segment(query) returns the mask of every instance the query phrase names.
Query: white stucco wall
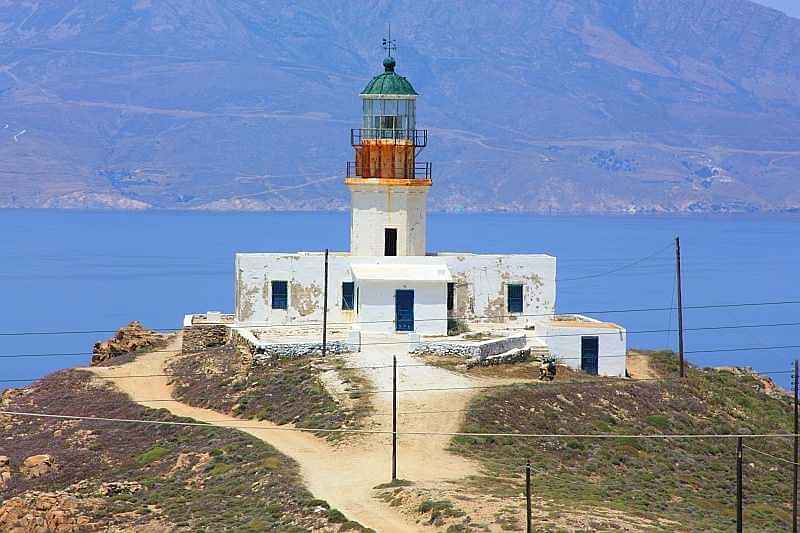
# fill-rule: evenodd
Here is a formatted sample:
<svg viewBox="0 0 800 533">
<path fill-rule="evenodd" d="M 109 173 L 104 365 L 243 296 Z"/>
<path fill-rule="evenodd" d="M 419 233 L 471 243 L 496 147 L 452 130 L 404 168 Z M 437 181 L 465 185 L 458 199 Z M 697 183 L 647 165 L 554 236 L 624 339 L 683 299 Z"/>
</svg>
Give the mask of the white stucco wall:
<svg viewBox="0 0 800 533">
<path fill-rule="evenodd" d="M 545 320 L 537 323 L 535 331 L 537 336 L 544 340 L 552 354 L 561 360 L 565 364 L 577 370 L 581 370 L 581 337 L 597 337 L 599 349 L 598 362 L 598 374 L 602 376 L 609 376 L 624 377 L 626 373 L 627 337 L 625 328 L 592 327 L 591 323 L 584 327 L 561 327 Z"/>
<path fill-rule="evenodd" d="M 544 254 L 517 254 L 513 255 L 441 253 L 437 256 L 445 260 L 451 272 L 455 285 L 455 308 L 450 315 L 454 317 L 465 317 L 469 320 L 507 323 L 511 326 L 525 327 L 533 324 L 536 320 L 555 312 L 556 298 L 556 257 Z M 507 309 L 507 288 L 509 284 L 523 284 L 523 312 L 519 314 L 510 314 Z"/>
<path fill-rule="evenodd" d="M 401 283 L 385 281 L 358 281 L 358 287 L 360 294 L 359 307 L 356 320 L 356 325 L 362 332 L 375 333 L 382 333 L 393 330 L 395 315 L 395 291 L 399 289 L 408 289 L 414 291 L 414 333 L 425 335 L 446 335 L 447 331 L 446 288 L 446 282 L 407 282 Z"/>
<path fill-rule="evenodd" d="M 358 327 L 365 331 L 394 331 L 394 290 L 404 288 L 415 289 L 415 332 L 430 335 L 446 333 L 447 316 L 492 322 L 503 322 L 515 327 L 531 326 L 537 318 L 554 313 L 556 258 L 546 255 L 498 255 L 444 254 L 435 256 L 385 257 L 352 256 L 345 253 L 331 253 L 329 259 L 329 305 L 328 322 L 332 324 L 360 322 Z M 245 325 L 322 323 L 323 253 L 294 253 L 236 254 L 236 322 Z M 350 266 L 357 263 L 366 264 L 426 265 L 446 264 L 456 285 L 455 308 L 451 313 L 447 313 L 446 282 L 358 281 L 357 290 L 360 297 L 361 313 L 341 310 L 342 281 L 355 281 Z M 271 280 L 288 280 L 289 297 L 288 310 L 271 310 Z M 511 283 L 523 284 L 523 313 L 510 316 L 507 310 L 507 286 Z M 381 324 L 364 324 L 372 321 L 386 321 Z"/>
<path fill-rule="evenodd" d="M 397 228 L 397 256 L 424 256 L 426 252 L 426 201 L 429 186 L 415 186 L 364 184 L 348 184 L 351 191 L 351 253 L 355 256 L 366 256 L 379 257 L 384 255 L 384 244 L 385 228 Z"/>
</svg>

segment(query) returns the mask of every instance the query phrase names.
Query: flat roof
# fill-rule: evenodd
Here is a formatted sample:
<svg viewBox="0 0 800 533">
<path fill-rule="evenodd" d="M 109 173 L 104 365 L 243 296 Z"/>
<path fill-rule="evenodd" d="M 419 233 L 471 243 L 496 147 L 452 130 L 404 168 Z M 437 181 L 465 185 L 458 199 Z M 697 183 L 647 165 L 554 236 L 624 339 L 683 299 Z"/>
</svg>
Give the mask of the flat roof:
<svg viewBox="0 0 800 533">
<path fill-rule="evenodd" d="M 554 327 L 575 328 L 594 329 L 616 329 L 625 330 L 622 327 L 615 323 L 605 322 L 580 315 L 567 315 L 560 317 L 556 316 L 548 319 L 547 322 L 549 326 Z"/>
<path fill-rule="evenodd" d="M 411 263 L 407 264 L 371 264 L 360 263 L 350 265 L 354 278 L 361 280 L 384 281 L 416 281 L 447 282 L 452 280 L 451 274 L 447 266 L 443 264 L 415 264 Z"/>
</svg>

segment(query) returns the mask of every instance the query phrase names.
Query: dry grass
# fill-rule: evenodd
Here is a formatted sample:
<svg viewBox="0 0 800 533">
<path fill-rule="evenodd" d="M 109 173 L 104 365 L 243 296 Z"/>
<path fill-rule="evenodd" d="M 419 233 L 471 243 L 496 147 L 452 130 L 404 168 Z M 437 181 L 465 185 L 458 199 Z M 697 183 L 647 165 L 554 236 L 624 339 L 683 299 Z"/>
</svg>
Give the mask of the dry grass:
<svg viewBox="0 0 800 533">
<path fill-rule="evenodd" d="M 79 481 L 88 480 L 81 491 L 92 493 L 102 481 L 138 481 L 145 488 L 136 494 L 111 497 L 94 518 L 104 525 L 127 528 L 148 523 L 155 512 L 180 531 L 262 531 L 266 530 L 301 531 L 318 528 L 338 529 L 329 518 L 327 511 L 318 512 L 324 502 L 315 501 L 302 484 L 296 464 L 267 444 L 239 432 L 222 428 L 132 424 L 3 416 L 4 434 L 14 438 L 2 441 L 0 453 L 9 456 L 16 467 L 29 455 L 44 453 L 51 454 L 59 465 L 58 471 L 49 476 L 31 480 L 15 475 L 2 493 L 4 499 L 30 490 L 49 491 L 62 490 Z M 69 370 L 56 373 L 26 388 L 7 392 L 2 403 L 5 409 L 82 416 L 167 421 L 181 421 L 166 411 L 141 407 L 110 387 L 93 382 L 87 372 Z M 181 467 L 179 458 L 189 459 Z"/>
<path fill-rule="evenodd" d="M 232 346 L 228 345 L 182 356 L 171 363 L 169 371 L 178 376 L 173 381 L 175 397 L 188 404 L 227 413 L 239 418 L 266 420 L 280 424 L 292 423 L 297 427 L 331 429 L 342 427 L 356 427 L 369 413 L 369 400 L 358 401 L 358 397 L 336 397 L 327 391 L 320 377 L 320 370 L 311 358 L 283 359 L 251 366 Z M 364 385 L 355 371 L 345 371 L 341 378 L 351 381 L 355 390 Z M 327 438 L 338 439 L 342 434 L 324 433 Z"/>
<path fill-rule="evenodd" d="M 717 439 L 654 440 L 567 438 L 458 437 L 452 440 L 452 450 L 483 463 L 486 477 L 470 481 L 471 488 L 499 495 L 520 494 L 523 480 L 520 465 L 529 457 L 534 465 L 534 484 L 539 492 L 557 500 L 568 499 L 576 507 L 603 507 L 650 519 L 672 520 L 687 530 L 730 531 L 734 520 L 735 440 Z M 713 370 L 690 369 L 688 380 L 642 381 L 595 379 L 581 383 L 523 384 L 497 389 L 472 401 L 462 430 L 468 432 L 555 434 L 750 433 L 791 432 L 791 409 L 787 398 L 771 396 L 762 380 L 757 377 Z M 745 517 L 749 528 L 771 531 L 787 530 L 791 513 L 791 470 L 775 460 L 746 451 Z M 785 439 L 752 439 L 747 444 L 780 457 L 791 458 L 790 442 Z M 677 368 L 673 354 L 649 352 L 655 371 L 664 376 L 674 376 Z"/>
</svg>

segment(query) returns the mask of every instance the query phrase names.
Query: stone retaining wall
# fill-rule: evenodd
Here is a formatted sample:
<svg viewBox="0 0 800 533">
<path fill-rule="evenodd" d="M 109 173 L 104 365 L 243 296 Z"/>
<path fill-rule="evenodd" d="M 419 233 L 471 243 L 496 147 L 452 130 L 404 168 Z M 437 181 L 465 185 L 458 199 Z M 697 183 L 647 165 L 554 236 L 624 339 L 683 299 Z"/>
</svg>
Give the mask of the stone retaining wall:
<svg viewBox="0 0 800 533">
<path fill-rule="evenodd" d="M 459 357 L 467 359 L 476 359 L 480 360 L 515 349 L 524 349 L 528 343 L 525 335 L 519 335 L 484 341 L 466 342 L 422 342 L 409 352 L 414 355 L 429 356 L 440 356 Z"/>
<path fill-rule="evenodd" d="M 222 346 L 228 343 L 231 337 L 230 329 L 225 324 L 203 324 L 184 327 L 183 332 L 183 352 L 189 353 L 201 351 L 208 348 Z"/>
<path fill-rule="evenodd" d="M 525 348 L 527 349 L 514 349 L 504 353 L 487 357 L 482 359 L 478 358 L 470 359 L 466 365 L 468 369 L 478 366 L 491 366 L 501 364 L 510 364 L 528 361 L 532 350 Z"/>
<path fill-rule="evenodd" d="M 293 358 L 317 356 L 322 356 L 322 342 L 315 342 L 313 343 L 284 343 L 259 346 L 253 354 L 253 359 L 255 363 L 282 358 Z M 344 341 L 331 341 L 327 343 L 327 355 L 340 355 L 355 352 L 354 347 Z"/>
<path fill-rule="evenodd" d="M 245 330 L 241 331 L 235 330 L 233 334 L 233 339 L 237 346 L 243 349 L 252 356 L 254 364 L 276 359 L 322 356 L 322 342 L 277 343 L 269 344 L 258 340 L 250 332 Z M 335 340 L 327 342 L 327 355 L 339 355 L 358 351 L 358 347 L 346 341 Z"/>
</svg>

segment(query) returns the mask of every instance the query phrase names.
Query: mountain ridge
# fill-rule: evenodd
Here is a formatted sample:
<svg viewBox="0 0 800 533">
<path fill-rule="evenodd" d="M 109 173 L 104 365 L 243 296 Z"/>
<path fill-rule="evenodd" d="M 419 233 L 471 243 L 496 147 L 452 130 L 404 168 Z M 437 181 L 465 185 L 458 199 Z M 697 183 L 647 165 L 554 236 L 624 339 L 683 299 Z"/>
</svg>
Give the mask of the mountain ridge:
<svg viewBox="0 0 800 533">
<path fill-rule="evenodd" d="M 425 3 L 373 1 L 355 5 L 321 5 L 311 2 L 181 1 L 164 4 L 142 0 L 111 4 L 94 0 L 74 0 L 53 5 L 33 0 L 24 3 L 0 2 L 0 38 L 5 45 L 0 70 L 0 207 L 315 210 L 347 208 L 344 165 L 352 156 L 347 129 L 359 125 L 358 91 L 380 68 L 380 38 L 389 20 L 399 41 L 398 69 L 420 92 L 418 126 L 429 129 L 431 142 L 420 158 L 433 161 L 432 207 L 441 211 L 503 211 L 573 213 L 791 212 L 800 209 L 800 188 L 796 183 L 800 159 L 800 53 L 800 21 L 745 0 L 624 0 L 550 0 L 504 3 Z"/>
</svg>

